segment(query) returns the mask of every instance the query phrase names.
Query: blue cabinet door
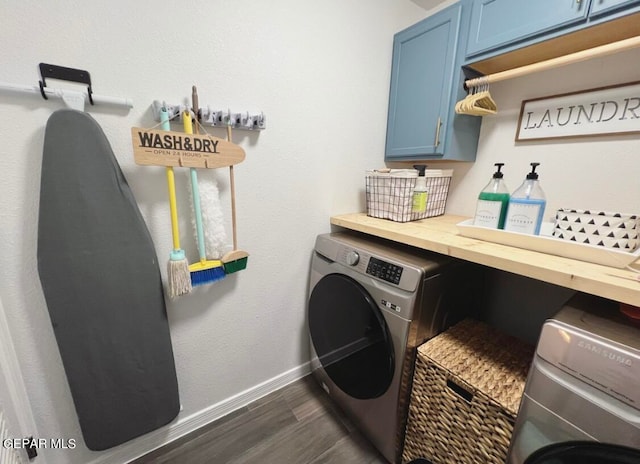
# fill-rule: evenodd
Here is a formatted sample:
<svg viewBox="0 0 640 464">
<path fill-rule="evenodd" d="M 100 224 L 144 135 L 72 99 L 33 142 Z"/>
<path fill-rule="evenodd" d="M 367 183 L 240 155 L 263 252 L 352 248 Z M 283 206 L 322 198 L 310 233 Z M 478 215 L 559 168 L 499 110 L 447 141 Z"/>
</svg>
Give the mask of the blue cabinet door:
<svg viewBox="0 0 640 464">
<path fill-rule="evenodd" d="M 586 21 L 590 0 L 474 0 L 471 15 L 471 25 L 467 45 L 467 57 L 490 51 L 559 28 Z M 621 0 L 605 0 L 612 3 Z"/>
<path fill-rule="evenodd" d="M 590 16 L 595 16 L 603 14 L 607 14 L 614 11 L 618 9 L 625 8 L 640 4 L 640 0 L 591 0 L 591 9 Z"/>
<path fill-rule="evenodd" d="M 452 82 L 460 21 L 461 6 L 458 4 L 444 10 L 396 34 L 394 40 L 385 159 L 409 159 L 417 156 L 443 152 L 451 96 Z"/>
</svg>

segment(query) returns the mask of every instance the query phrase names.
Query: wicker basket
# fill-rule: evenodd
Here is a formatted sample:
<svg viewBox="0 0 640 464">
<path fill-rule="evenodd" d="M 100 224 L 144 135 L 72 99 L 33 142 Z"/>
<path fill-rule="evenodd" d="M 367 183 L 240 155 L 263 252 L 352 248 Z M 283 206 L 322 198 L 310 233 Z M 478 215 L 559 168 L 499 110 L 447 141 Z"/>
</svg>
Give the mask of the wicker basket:
<svg viewBox="0 0 640 464">
<path fill-rule="evenodd" d="M 416 458 L 426 458 L 437 464 L 504 464 L 517 412 L 524 388 L 529 365 L 533 357 L 534 348 L 520 341 L 482 323 L 467 319 L 419 347 L 416 362 L 403 454 L 403 463 Z"/>
</svg>

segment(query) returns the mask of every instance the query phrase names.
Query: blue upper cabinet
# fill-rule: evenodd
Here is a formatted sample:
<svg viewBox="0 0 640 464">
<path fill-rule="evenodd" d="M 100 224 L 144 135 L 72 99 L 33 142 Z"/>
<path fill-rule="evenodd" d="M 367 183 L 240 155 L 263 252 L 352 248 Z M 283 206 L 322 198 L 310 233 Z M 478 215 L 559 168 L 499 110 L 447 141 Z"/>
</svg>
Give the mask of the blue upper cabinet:
<svg viewBox="0 0 640 464">
<path fill-rule="evenodd" d="M 468 17 L 463 21 L 463 4 L 467 9 L 467 17 L 470 10 L 467 2 L 463 1 L 453 5 L 398 33 L 394 37 L 385 157 L 387 161 L 427 159 L 440 159 L 475 160 L 480 120 L 469 116 L 462 116 L 464 121 L 457 120 L 453 109 L 462 89 L 463 76 L 461 69 L 462 54 L 460 45 L 461 25 L 468 29 Z M 455 130 L 462 131 L 455 136 Z"/>
<path fill-rule="evenodd" d="M 507 45 L 511 45 L 525 39 L 573 24 L 586 21 L 589 7 L 589 0 L 474 0 L 472 9 L 471 24 L 467 45 L 467 57 L 487 52 Z M 604 0 L 613 3 L 617 0 Z"/>
<path fill-rule="evenodd" d="M 640 4 L 640 0 L 591 0 L 591 10 L 590 15 L 595 16 L 603 14 L 608 14 L 613 12 L 618 9 L 630 7 L 634 5 Z"/>
<path fill-rule="evenodd" d="M 537 48 L 533 54 L 540 59 L 546 59 L 627 38 L 640 35 L 640 0 L 472 0 L 471 23 L 466 48 L 466 64 L 482 72 L 475 64 L 505 54 L 549 41 L 549 49 Z M 574 33 L 571 41 L 559 42 L 565 38 Z"/>
<path fill-rule="evenodd" d="M 397 34 L 394 39 L 390 101 L 387 134 L 387 154 L 394 156 L 414 155 L 420 153 L 434 153 L 441 142 L 442 127 L 446 122 L 446 108 L 448 104 L 454 63 L 454 56 L 460 21 L 460 6 L 429 18 Z"/>
</svg>

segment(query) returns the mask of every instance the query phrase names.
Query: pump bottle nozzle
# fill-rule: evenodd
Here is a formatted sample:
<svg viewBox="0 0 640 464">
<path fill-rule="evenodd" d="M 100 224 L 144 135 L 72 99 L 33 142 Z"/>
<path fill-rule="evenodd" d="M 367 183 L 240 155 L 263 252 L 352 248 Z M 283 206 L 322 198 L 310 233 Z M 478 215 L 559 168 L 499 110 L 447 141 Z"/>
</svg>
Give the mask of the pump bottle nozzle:
<svg viewBox="0 0 640 464">
<path fill-rule="evenodd" d="M 527 174 L 526 178 L 529 179 L 538 179 L 538 173 L 535 172 L 536 168 L 541 164 L 538 162 L 533 162 L 529 164 L 532 166 L 532 170 L 531 172 Z"/>
</svg>

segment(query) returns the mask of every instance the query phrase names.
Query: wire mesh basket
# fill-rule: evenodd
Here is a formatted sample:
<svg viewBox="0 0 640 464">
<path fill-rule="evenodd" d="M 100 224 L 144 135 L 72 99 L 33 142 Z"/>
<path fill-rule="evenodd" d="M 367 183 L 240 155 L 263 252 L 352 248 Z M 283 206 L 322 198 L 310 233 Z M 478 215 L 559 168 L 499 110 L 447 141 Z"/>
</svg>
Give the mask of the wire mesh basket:
<svg viewBox="0 0 640 464">
<path fill-rule="evenodd" d="M 524 390 L 529 364 L 533 358 L 534 348 L 483 323 L 467 319 L 418 347 L 403 454 L 403 463 L 419 457 L 427 458 L 435 464 L 504 464 L 517 412 Z"/>
<path fill-rule="evenodd" d="M 413 193 L 417 183 L 418 172 L 413 169 L 393 169 L 389 170 L 374 170 L 366 171 L 365 181 L 366 193 L 367 215 L 373 217 L 392 220 L 398 222 L 407 222 L 442 215 L 445 211 L 446 203 L 453 170 L 443 170 L 429 169 L 425 170 L 427 193 L 427 203 L 425 212 L 412 212 L 412 205 Z"/>
</svg>

